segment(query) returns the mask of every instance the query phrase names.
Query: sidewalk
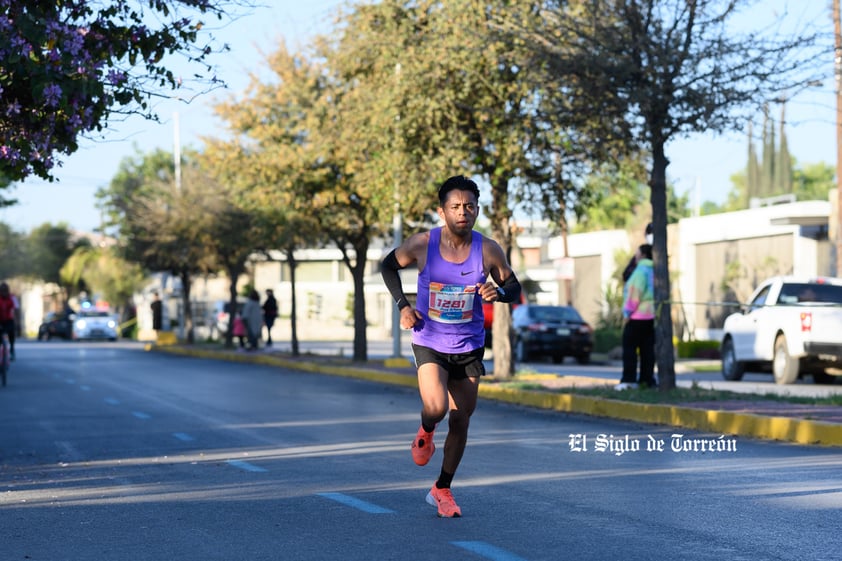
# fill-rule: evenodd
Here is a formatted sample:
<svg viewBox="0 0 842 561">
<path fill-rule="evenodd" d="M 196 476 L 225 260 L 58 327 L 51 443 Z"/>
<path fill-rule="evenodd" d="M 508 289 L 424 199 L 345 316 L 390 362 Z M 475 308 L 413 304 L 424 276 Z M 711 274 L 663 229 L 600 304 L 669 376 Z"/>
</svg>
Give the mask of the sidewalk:
<svg viewBox="0 0 842 561">
<path fill-rule="evenodd" d="M 597 416 L 697 430 L 718 435 L 737 435 L 746 437 L 831 446 L 842 446 L 842 407 L 809 405 L 770 400 L 725 400 L 675 404 L 646 404 L 587 396 L 574 393 L 557 393 L 552 390 L 564 387 L 592 387 L 600 385 L 612 385 L 616 382 L 596 377 L 541 375 L 519 376 L 516 381 L 527 382 L 536 389 L 517 389 L 489 380 L 480 385 L 480 396 L 487 399 L 569 413 Z M 309 354 L 294 357 L 282 351 L 263 350 L 251 353 L 183 345 L 151 346 L 147 349 L 179 355 L 268 365 L 324 374 L 350 377 L 383 383 L 416 387 L 415 370 L 411 365 L 386 365 L 387 360 L 370 360 L 364 363 L 355 363 L 345 357 Z"/>
</svg>

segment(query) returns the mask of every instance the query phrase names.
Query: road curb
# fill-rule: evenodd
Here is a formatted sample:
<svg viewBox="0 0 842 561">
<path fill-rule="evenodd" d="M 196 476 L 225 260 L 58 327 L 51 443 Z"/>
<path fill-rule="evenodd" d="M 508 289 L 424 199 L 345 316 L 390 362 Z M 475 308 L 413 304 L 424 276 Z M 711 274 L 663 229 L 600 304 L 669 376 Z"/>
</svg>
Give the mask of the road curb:
<svg viewBox="0 0 842 561">
<path fill-rule="evenodd" d="M 659 404 L 643 404 L 611 399 L 524 389 L 506 388 L 483 383 L 478 390 L 482 398 L 520 405 L 563 412 L 684 428 L 713 433 L 735 435 L 809 445 L 842 446 L 842 428 L 837 424 L 801 419 Z M 334 375 L 409 387 L 417 387 L 416 377 L 364 368 L 311 362 L 268 355 L 219 351 L 171 346 L 150 345 L 147 349 L 177 355 L 274 366 L 329 375 Z"/>
<path fill-rule="evenodd" d="M 674 405 L 646 404 L 569 394 L 562 394 L 530 390 L 520 390 L 481 385 L 479 394 L 483 397 L 511 403 L 564 412 L 685 428 L 701 431 L 791 442 L 802 444 L 816 444 L 828 446 L 842 446 L 842 428 L 835 424 L 809 420 L 693 408 Z"/>
</svg>

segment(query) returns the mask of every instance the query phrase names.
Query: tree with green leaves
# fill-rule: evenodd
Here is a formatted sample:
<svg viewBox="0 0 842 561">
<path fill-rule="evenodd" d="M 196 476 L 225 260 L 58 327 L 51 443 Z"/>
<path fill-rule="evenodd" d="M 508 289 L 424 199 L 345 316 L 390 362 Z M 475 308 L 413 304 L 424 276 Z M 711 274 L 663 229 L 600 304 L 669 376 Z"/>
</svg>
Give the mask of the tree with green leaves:
<svg viewBox="0 0 842 561">
<path fill-rule="evenodd" d="M 414 104 L 429 104 L 429 94 L 440 97 L 442 92 L 435 92 L 430 78 L 444 79 L 441 70 L 424 75 L 413 52 L 421 49 L 418 36 L 427 32 L 423 8 L 405 10 L 398 3 L 391 1 L 373 5 L 358 5 L 343 19 L 341 30 L 333 40 L 320 41 L 317 52 L 326 64 L 324 91 L 315 110 L 310 142 L 320 155 L 318 168 L 324 176 L 302 184 L 303 196 L 314 203 L 314 215 L 325 237 L 342 252 L 342 261 L 350 271 L 354 284 L 354 360 L 365 360 L 367 356 L 364 280 L 367 268 L 367 253 L 373 239 L 390 237 L 392 221 L 397 211 L 415 219 L 424 217 L 435 205 L 435 189 L 441 182 L 444 168 L 451 174 L 459 170 L 460 160 L 431 143 L 429 135 L 435 135 L 442 145 L 450 141 L 448 129 L 438 126 L 446 107 L 433 103 L 434 110 L 417 109 Z"/>
<path fill-rule="evenodd" d="M 759 185 L 761 178 L 760 166 L 753 137 L 752 138 L 753 127 L 751 122 L 748 123 L 748 148 L 746 172 L 746 188 L 744 192 L 745 198 L 742 208 L 748 208 L 748 200 L 759 192 Z"/>
<path fill-rule="evenodd" d="M 785 115 L 785 104 L 781 104 L 781 115 L 779 125 L 779 132 L 780 138 L 776 152 L 772 195 L 778 195 L 791 194 L 793 187 L 793 181 L 792 158 L 790 154 L 784 127 L 786 122 Z"/>
<path fill-rule="evenodd" d="M 835 166 L 821 162 L 802 166 L 790 158 L 793 164 L 792 175 L 792 187 L 790 192 L 798 201 L 817 200 L 827 201 L 831 190 L 836 189 L 835 174 Z M 738 172 L 730 176 L 732 187 L 722 208 L 711 204 L 703 214 L 741 210 L 748 208 L 747 191 L 747 178 L 745 172 Z"/>
<path fill-rule="evenodd" d="M 649 181 L 654 233 L 655 299 L 657 303 L 656 332 L 656 353 L 661 390 L 675 387 L 674 353 L 666 226 L 668 218 L 666 169 L 669 163 L 665 147 L 671 139 L 697 132 L 717 132 L 741 128 L 760 103 L 776 98 L 780 92 L 808 83 L 818 73 L 816 61 L 822 47 L 818 34 L 807 29 L 785 36 L 768 29 L 741 31 L 731 25 L 737 13 L 753 2 L 736 0 L 724 3 L 713 0 L 605 0 L 573 2 L 543 2 L 541 16 L 559 30 L 539 37 L 523 35 L 556 69 L 548 88 L 564 93 L 566 83 L 581 76 L 594 76 L 590 86 L 581 90 L 579 97 L 570 99 L 572 110 L 587 112 L 597 109 L 619 123 L 606 131 L 607 137 L 625 131 L 635 147 L 644 147 L 651 156 Z M 560 37 L 576 39 L 561 42 Z"/>
<path fill-rule="evenodd" d="M 46 223 L 33 229 L 26 238 L 24 244 L 25 250 L 24 254 L 25 264 L 22 270 L 26 276 L 39 279 L 48 283 L 53 283 L 66 289 L 71 289 L 75 286 L 63 284 L 60 272 L 65 263 L 77 249 L 91 246 L 90 241 L 86 238 L 80 238 L 73 234 L 66 223 L 55 224 Z"/>
<path fill-rule="evenodd" d="M 774 187 L 775 179 L 776 159 L 777 161 L 774 121 L 770 118 L 768 105 L 764 109 L 763 134 L 762 140 L 763 148 L 761 162 L 761 170 L 760 179 L 756 196 L 759 198 L 766 198 L 772 196 Z"/>
<path fill-rule="evenodd" d="M 255 224 L 258 213 L 243 204 L 243 194 L 235 184 L 228 183 L 225 176 L 235 169 L 219 175 L 207 166 L 207 157 L 202 156 L 205 165 L 202 171 L 203 182 L 202 211 L 205 215 L 199 221 L 202 232 L 200 236 L 204 244 L 202 252 L 207 259 L 207 264 L 202 267 L 206 272 L 223 271 L 229 280 L 229 325 L 233 325 L 233 315 L 237 309 L 237 283 L 242 274 L 246 273 L 248 261 L 263 243 L 263 231 Z M 233 330 L 229 329 L 225 336 L 225 347 L 233 347 Z"/>
<path fill-rule="evenodd" d="M 0 279 L 9 279 L 27 273 L 25 260 L 26 256 L 26 246 L 27 238 L 23 234 L 12 229 L 8 224 L 0 222 Z"/>
<path fill-rule="evenodd" d="M 796 166 L 793 172 L 793 191 L 798 201 L 807 200 L 828 200 L 830 192 L 837 188 L 837 184 L 835 174 L 835 165 L 820 162 L 813 164 L 807 164 L 803 166 Z"/>
<path fill-rule="evenodd" d="M 400 189 L 399 209 L 404 216 L 420 217 L 436 206 L 435 189 L 450 175 L 469 174 L 488 186 L 491 200 L 482 207 L 489 220 L 492 236 L 510 256 L 513 243 L 513 210 L 528 199 L 544 196 L 551 177 L 561 135 L 538 122 L 538 68 L 529 64 L 520 44 L 496 25 L 509 13 L 510 3 L 470 1 L 457 3 L 425 2 L 409 3 L 393 0 L 357 7 L 343 22 L 344 32 L 328 63 L 339 69 L 346 83 L 355 84 L 354 90 L 343 90 L 342 104 L 355 110 L 345 113 L 355 126 L 344 129 L 353 134 L 354 145 L 363 147 L 353 158 L 360 162 L 354 172 L 361 177 L 381 179 L 379 196 L 385 211 L 397 185 Z M 495 376 L 511 376 L 510 306 L 495 305 L 493 336 Z"/>
<path fill-rule="evenodd" d="M 0 208 L 11 206 L 17 204 L 17 199 L 7 198 L 4 196 L 0 195 Z M 12 186 L 13 182 L 2 174 L 0 174 L 0 192 Z"/>
<path fill-rule="evenodd" d="M 299 195 L 299 186 L 321 179 L 317 153 L 309 142 L 313 106 L 318 101 L 320 88 L 319 68 L 302 55 L 293 55 L 281 47 L 267 58 L 267 65 L 277 79 L 266 83 L 254 78 L 242 99 L 235 97 L 216 106 L 216 112 L 224 120 L 232 134 L 233 140 L 207 139 L 204 158 L 213 173 L 226 183 L 236 187 L 240 193 L 239 202 L 250 215 L 253 250 L 269 258 L 276 249 L 284 253 L 289 269 L 292 298 L 291 307 L 291 350 L 293 355 L 298 355 L 296 280 L 296 250 L 320 244 L 324 239 L 308 199 Z"/>
<path fill-rule="evenodd" d="M 140 264 L 146 271 L 169 273 L 180 280 L 185 334 L 188 342 L 193 342 L 194 338 L 190 292 L 194 275 L 210 271 L 213 261 L 208 249 L 216 227 L 209 207 L 213 192 L 199 166 L 194 153 L 187 151 L 183 156 L 181 176 L 176 176 L 172 155 L 160 150 L 147 154 L 125 159 L 108 187 L 98 190 L 99 205 L 107 217 L 105 231 L 114 231 L 119 243 L 120 255 L 127 260 Z"/>
<path fill-rule="evenodd" d="M 89 294 L 96 294 L 100 296 L 125 317 L 127 311 L 132 305 L 134 294 L 143 287 L 146 277 L 143 270 L 138 264 L 128 262 L 117 254 L 113 246 L 105 247 L 86 246 L 76 249 L 61 269 L 60 273 L 65 286 L 77 286 L 84 285 Z"/>
</svg>

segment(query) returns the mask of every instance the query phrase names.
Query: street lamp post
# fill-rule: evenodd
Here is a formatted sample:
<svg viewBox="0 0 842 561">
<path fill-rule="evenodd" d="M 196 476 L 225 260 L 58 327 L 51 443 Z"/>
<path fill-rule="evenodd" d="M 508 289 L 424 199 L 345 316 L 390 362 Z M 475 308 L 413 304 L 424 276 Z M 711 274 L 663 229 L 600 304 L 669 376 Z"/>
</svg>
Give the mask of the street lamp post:
<svg viewBox="0 0 842 561">
<path fill-rule="evenodd" d="M 402 217 L 400 209 L 400 189 L 395 181 L 394 191 L 393 235 L 395 247 L 399 247 L 402 242 Z M 400 312 L 397 306 L 393 306 L 392 322 L 393 351 L 392 358 L 402 358 L 401 347 Z M 400 84 L 401 64 L 396 62 L 394 71 L 395 75 L 396 83 Z M 396 117 L 396 121 L 400 121 L 400 113 Z M 399 135 L 399 130 L 396 125 L 395 130 Z"/>
</svg>

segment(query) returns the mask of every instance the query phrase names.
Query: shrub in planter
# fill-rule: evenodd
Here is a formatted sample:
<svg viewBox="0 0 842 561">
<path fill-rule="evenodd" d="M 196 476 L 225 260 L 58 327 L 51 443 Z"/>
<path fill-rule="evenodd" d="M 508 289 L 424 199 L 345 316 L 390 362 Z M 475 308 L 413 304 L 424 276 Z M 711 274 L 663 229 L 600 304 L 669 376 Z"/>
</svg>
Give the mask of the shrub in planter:
<svg viewBox="0 0 842 561">
<path fill-rule="evenodd" d="M 607 353 L 622 345 L 622 328 L 598 328 L 594 330 L 594 352 L 599 353 Z"/>
<path fill-rule="evenodd" d="M 679 341 L 677 344 L 677 354 L 679 358 L 715 359 L 721 358 L 720 351 L 720 344 L 718 341 L 702 340 L 696 340 L 694 341 Z"/>
</svg>

